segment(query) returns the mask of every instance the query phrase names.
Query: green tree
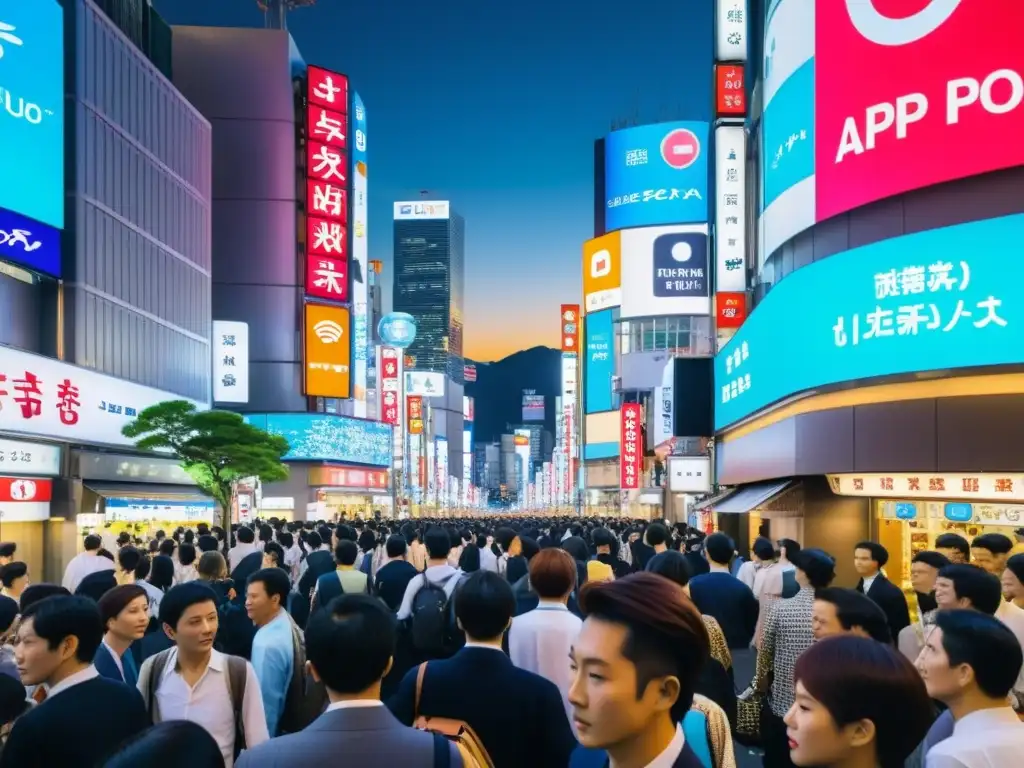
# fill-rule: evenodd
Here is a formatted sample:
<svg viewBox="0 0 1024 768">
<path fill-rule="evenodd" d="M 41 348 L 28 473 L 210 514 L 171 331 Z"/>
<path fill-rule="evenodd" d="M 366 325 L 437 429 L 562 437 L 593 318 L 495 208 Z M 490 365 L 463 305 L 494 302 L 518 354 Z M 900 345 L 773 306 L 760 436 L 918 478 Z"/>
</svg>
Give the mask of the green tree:
<svg viewBox="0 0 1024 768">
<path fill-rule="evenodd" d="M 229 531 L 231 503 L 235 484 L 241 478 L 256 476 L 264 483 L 287 479 L 289 469 L 281 461 L 290 448 L 287 438 L 271 434 L 248 423 L 237 413 L 217 410 L 198 410 L 192 403 L 182 400 L 161 402 L 143 410 L 135 420 L 123 427 L 122 434 L 133 440 L 139 449 L 169 451 L 193 478 L 198 486 L 215 500 L 221 507 L 221 525 Z"/>
</svg>

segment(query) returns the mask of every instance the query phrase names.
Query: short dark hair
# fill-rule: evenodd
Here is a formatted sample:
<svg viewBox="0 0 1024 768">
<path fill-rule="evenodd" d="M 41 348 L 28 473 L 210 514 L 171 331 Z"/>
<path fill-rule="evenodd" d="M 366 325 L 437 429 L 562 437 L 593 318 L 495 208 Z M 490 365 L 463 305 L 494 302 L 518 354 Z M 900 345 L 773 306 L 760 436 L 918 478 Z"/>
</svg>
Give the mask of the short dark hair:
<svg viewBox="0 0 1024 768">
<path fill-rule="evenodd" d="M 154 725 L 140 732 L 121 745 L 116 753 L 102 765 L 106 768 L 136 768 L 143 765 L 172 765 L 223 766 L 222 754 L 216 741 L 204 726 L 188 720 L 167 720 Z"/>
<path fill-rule="evenodd" d="M 188 542 L 183 542 L 178 549 L 178 557 L 179 563 L 183 566 L 188 566 L 193 564 L 197 557 L 196 545 Z"/>
<path fill-rule="evenodd" d="M 358 557 L 359 552 L 357 544 L 353 541 L 349 539 L 341 539 L 335 547 L 335 558 L 338 564 L 348 566 L 354 565 Z"/>
<path fill-rule="evenodd" d="M 395 558 L 404 556 L 407 551 L 407 542 L 403 535 L 392 535 L 388 537 L 386 544 L 386 553 L 389 558 Z"/>
<path fill-rule="evenodd" d="M 1024 583 L 1024 553 L 1018 553 L 1008 558 L 1006 564 L 1007 569 L 1016 576 L 1018 580 Z"/>
<path fill-rule="evenodd" d="M 640 572 L 611 582 L 588 582 L 580 592 L 580 608 L 587 617 L 627 627 L 627 636 L 621 652 L 636 668 L 637 698 L 641 697 L 652 680 L 659 677 L 675 676 L 680 682 L 680 695 L 670 711 L 674 721 L 679 722 L 691 706 L 698 678 L 710 655 L 710 641 L 701 615 L 682 589 L 667 579 L 652 573 Z"/>
<path fill-rule="evenodd" d="M 455 598 L 455 614 L 468 638 L 479 640 L 490 640 L 501 636 L 507 627 L 516 609 L 516 601 L 512 588 L 506 580 L 497 574 L 489 571 L 477 571 L 469 576 L 458 589 Z"/>
<path fill-rule="evenodd" d="M 16 579 L 26 576 L 28 572 L 28 565 L 20 561 L 14 561 L 3 566 L 0 570 L 0 580 L 5 588 L 10 588 Z"/>
<path fill-rule="evenodd" d="M 159 620 L 161 624 L 165 624 L 176 630 L 182 616 L 187 609 L 194 605 L 207 602 L 217 605 L 217 595 L 211 587 L 199 581 L 191 581 L 174 586 L 166 592 L 160 602 L 159 611 Z"/>
<path fill-rule="evenodd" d="M 280 606 L 286 606 L 290 588 L 290 580 L 288 574 L 280 568 L 275 567 L 261 569 L 250 575 L 246 584 L 262 583 L 267 594 L 271 598 L 276 595 L 280 598 Z"/>
<path fill-rule="evenodd" d="M 889 559 L 889 554 L 887 549 L 882 545 L 873 541 L 864 540 L 859 542 L 855 545 L 854 550 L 863 549 L 869 551 L 872 561 L 876 562 L 880 568 L 884 567 L 887 563 Z"/>
<path fill-rule="evenodd" d="M 753 553 L 761 560 L 768 560 L 773 559 L 776 555 L 775 547 L 771 540 L 765 537 L 758 537 L 755 541 L 752 548 Z"/>
<path fill-rule="evenodd" d="M 0 721 L 7 723 L 12 722 L 23 713 L 30 705 L 27 699 L 25 686 L 18 679 L 6 674 L 0 674 Z"/>
<path fill-rule="evenodd" d="M 177 547 L 177 541 L 173 538 L 166 538 L 159 542 L 158 551 L 161 555 L 172 557 Z"/>
<path fill-rule="evenodd" d="M 595 548 L 604 546 L 608 546 L 614 551 L 618 543 L 614 534 L 606 528 L 598 528 L 592 532 L 592 540 Z"/>
<path fill-rule="evenodd" d="M 1006 555 L 1011 551 L 1014 545 L 1013 541 L 1008 537 L 999 533 L 985 533 L 974 538 L 971 544 L 971 548 L 977 548 L 984 549 L 996 555 Z"/>
<path fill-rule="evenodd" d="M 254 543 L 255 539 L 255 535 L 253 530 L 246 526 L 242 526 L 237 530 L 236 535 L 238 542 L 248 544 Z"/>
<path fill-rule="evenodd" d="M 102 545 L 102 539 L 99 535 L 93 534 L 88 534 L 84 540 L 84 547 L 85 551 L 95 551 L 100 549 Z"/>
<path fill-rule="evenodd" d="M 664 545 L 667 541 L 669 536 L 667 528 L 662 523 L 654 522 L 647 527 L 645 535 L 646 543 L 651 546 L 655 546 Z"/>
<path fill-rule="evenodd" d="M 30 618 L 33 622 L 33 630 L 35 635 L 47 641 L 48 648 L 52 651 L 64 640 L 71 635 L 77 638 L 76 659 L 83 663 L 91 663 L 102 641 L 104 631 L 104 627 L 97 604 L 91 599 L 78 596 L 53 596 L 35 603 L 22 611 L 22 624 Z"/>
<path fill-rule="evenodd" d="M 691 569 L 685 555 L 677 551 L 667 549 L 665 552 L 659 553 L 649 560 L 644 570 L 664 577 L 684 588 L 687 585 L 692 575 Z"/>
<path fill-rule="evenodd" d="M 938 552 L 932 551 L 922 551 L 915 554 L 912 559 L 912 563 L 916 563 L 920 562 L 939 570 L 950 564 L 949 559 L 945 556 Z"/>
<path fill-rule="evenodd" d="M 871 639 L 882 643 L 891 644 L 893 640 L 887 618 L 883 610 L 871 599 L 855 590 L 835 587 L 829 587 L 816 591 L 815 599 L 830 603 L 835 607 L 837 619 L 844 630 L 850 630 L 858 626 L 865 631 Z"/>
<path fill-rule="evenodd" d="M 29 607 L 38 602 L 47 598 L 55 596 L 71 596 L 71 592 L 63 586 L 49 583 L 30 584 L 23 592 L 20 599 L 21 612 L 27 611 Z"/>
<path fill-rule="evenodd" d="M 956 598 L 969 600 L 973 608 L 985 614 L 994 615 L 1002 601 L 1002 592 L 1000 579 L 977 566 L 966 564 L 951 564 L 942 568 L 937 577 L 951 580 Z"/>
<path fill-rule="evenodd" d="M 835 561 L 833 557 L 823 550 L 816 548 L 807 548 L 801 550 L 792 562 L 795 566 L 805 574 L 814 589 L 821 589 L 830 586 L 835 577 Z"/>
<path fill-rule="evenodd" d="M 349 540 L 353 542 L 358 542 L 358 537 L 355 528 L 350 525 L 341 522 L 334 530 L 334 536 L 339 540 Z M 326 526 L 321 526 L 321 537 L 324 537 L 324 529 L 330 532 L 330 527 L 325 525 Z M 326 537 L 324 541 L 328 540 Z"/>
<path fill-rule="evenodd" d="M 0 557 L 12 557 L 15 555 L 17 548 L 17 543 L 13 542 L 0 542 Z"/>
<path fill-rule="evenodd" d="M 138 549 L 133 546 L 125 546 L 120 549 L 117 554 L 117 562 L 123 571 L 134 574 L 142 557 L 142 553 Z"/>
<path fill-rule="evenodd" d="M 0 634 L 5 633 L 11 628 L 20 611 L 18 601 L 4 595 L 0 595 Z"/>
<path fill-rule="evenodd" d="M 424 538 L 424 543 L 427 550 L 428 557 L 431 559 L 442 559 L 447 557 L 451 548 L 451 542 L 450 537 L 444 529 L 439 527 L 434 527 L 426 531 Z"/>
<path fill-rule="evenodd" d="M 327 688 L 337 693 L 352 694 L 362 692 L 383 678 L 395 650 L 397 635 L 397 624 L 393 615 L 379 599 L 363 594 L 345 594 L 331 601 L 323 611 L 319 611 L 311 617 L 305 631 L 306 655 Z"/>
<path fill-rule="evenodd" d="M 197 542 L 198 549 L 205 553 L 208 552 L 218 551 L 219 543 L 215 535 L 207 533 L 208 534 L 202 534 L 198 537 Z"/>
<path fill-rule="evenodd" d="M 285 551 L 281 544 L 275 541 L 266 541 L 263 546 L 263 551 L 265 555 L 272 555 L 275 559 L 277 563 L 277 567 L 280 569 L 286 568 L 285 563 Z"/>
<path fill-rule="evenodd" d="M 815 643 L 799 657 L 794 668 L 794 681 L 802 684 L 809 694 L 826 708 L 838 728 L 866 719 L 875 725 L 876 752 L 882 768 L 902 767 L 906 759 L 923 739 L 933 720 L 933 708 L 920 675 L 909 660 L 890 646 L 865 638 L 853 636 L 836 636 Z"/>
<path fill-rule="evenodd" d="M 945 549 L 954 549 L 958 551 L 963 555 L 965 559 L 969 559 L 970 555 L 970 546 L 966 538 L 956 533 L 948 532 L 939 535 L 936 539 L 935 544 L 936 548 Z"/>
<path fill-rule="evenodd" d="M 563 597 L 572 591 L 576 585 L 577 571 L 576 562 L 570 554 L 559 548 L 552 547 L 542 550 L 529 561 L 529 580 L 532 588 L 540 598 L 552 599 Z M 479 549 L 476 556 L 479 558 Z"/>
<path fill-rule="evenodd" d="M 1024 663 L 1024 654 L 1017 639 L 1011 630 L 999 619 L 973 610 L 940 610 L 936 615 L 936 624 L 942 631 L 942 646 L 949 659 L 950 667 L 966 664 L 972 668 L 979 688 L 989 697 L 999 699 L 1006 697 L 1012 688 Z"/>
<path fill-rule="evenodd" d="M 719 531 L 708 536 L 705 542 L 705 551 L 709 560 L 720 565 L 728 565 L 730 562 L 735 552 L 735 545 L 732 539 L 726 534 Z"/>
<path fill-rule="evenodd" d="M 148 594 L 144 588 L 136 584 L 125 584 L 110 589 L 103 595 L 97 603 L 105 632 L 109 621 L 115 619 L 134 600 L 140 597 L 148 599 Z"/>
</svg>

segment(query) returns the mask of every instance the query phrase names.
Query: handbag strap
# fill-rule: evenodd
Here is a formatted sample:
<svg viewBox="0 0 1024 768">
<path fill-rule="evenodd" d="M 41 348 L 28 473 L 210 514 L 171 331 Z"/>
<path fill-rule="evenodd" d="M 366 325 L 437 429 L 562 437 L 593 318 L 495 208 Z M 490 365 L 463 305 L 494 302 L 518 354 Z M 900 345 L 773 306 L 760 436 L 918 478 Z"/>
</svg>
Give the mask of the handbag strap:
<svg viewBox="0 0 1024 768">
<path fill-rule="evenodd" d="M 416 679 L 414 705 L 414 723 L 419 717 L 420 703 L 422 694 L 422 690 L 427 666 L 428 662 L 424 662 L 419 665 Z"/>
</svg>

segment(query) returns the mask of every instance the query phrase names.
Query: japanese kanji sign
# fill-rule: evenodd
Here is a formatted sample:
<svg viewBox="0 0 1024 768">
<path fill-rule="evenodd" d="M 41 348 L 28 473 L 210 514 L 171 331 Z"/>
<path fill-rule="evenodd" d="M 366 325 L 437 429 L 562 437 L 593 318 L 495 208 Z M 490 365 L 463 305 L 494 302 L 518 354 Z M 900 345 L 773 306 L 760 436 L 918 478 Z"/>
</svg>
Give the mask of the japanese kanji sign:
<svg viewBox="0 0 1024 768">
<path fill-rule="evenodd" d="M 643 462 L 642 415 L 642 409 L 639 404 L 630 403 L 622 405 L 620 413 L 621 423 L 620 456 L 620 488 L 625 489 L 635 489 L 640 488 Z"/>
</svg>

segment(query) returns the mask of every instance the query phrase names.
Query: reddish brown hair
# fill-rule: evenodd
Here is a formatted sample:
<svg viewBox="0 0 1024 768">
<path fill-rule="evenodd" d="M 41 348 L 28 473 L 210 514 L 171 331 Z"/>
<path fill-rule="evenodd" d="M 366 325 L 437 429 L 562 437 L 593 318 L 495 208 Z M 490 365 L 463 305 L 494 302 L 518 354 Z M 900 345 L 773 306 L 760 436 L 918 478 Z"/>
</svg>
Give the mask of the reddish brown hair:
<svg viewBox="0 0 1024 768">
<path fill-rule="evenodd" d="M 569 554 L 559 548 L 548 548 L 540 551 L 529 561 L 529 572 L 530 584 L 539 597 L 549 599 L 560 598 L 571 592 L 575 585 L 577 574 L 577 570 L 575 562 Z"/>
</svg>

